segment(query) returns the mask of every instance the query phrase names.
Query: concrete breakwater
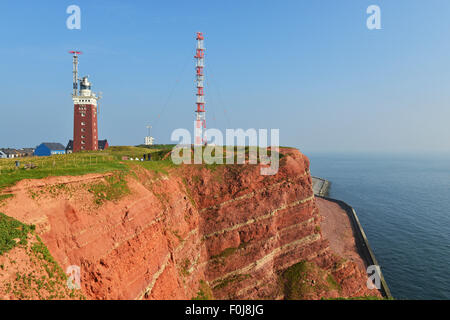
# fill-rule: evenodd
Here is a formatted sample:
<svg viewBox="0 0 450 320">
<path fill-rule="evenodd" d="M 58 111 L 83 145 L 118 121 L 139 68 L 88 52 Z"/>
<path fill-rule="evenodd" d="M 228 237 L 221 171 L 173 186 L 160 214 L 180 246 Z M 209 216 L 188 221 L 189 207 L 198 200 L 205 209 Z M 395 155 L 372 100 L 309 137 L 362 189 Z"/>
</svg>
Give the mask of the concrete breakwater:
<svg viewBox="0 0 450 320">
<path fill-rule="evenodd" d="M 313 187 L 314 193 L 316 197 L 319 197 L 337 204 L 346 212 L 351 222 L 352 228 L 354 232 L 355 240 L 357 248 L 362 258 L 368 266 L 372 265 L 379 266 L 379 273 L 381 285 L 381 291 L 384 297 L 389 299 L 393 298 L 383 275 L 380 267 L 368 241 L 367 237 L 356 213 L 355 209 L 343 201 L 327 197 L 330 184 L 327 180 L 320 178 L 312 177 Z"/>
<path fill-rule="evenodd" d="M 330 187 L 330 182 L 327 180 L 317 177 L 312 177 L 313 187 L 314 194 L 317 196 L 328 196 L 328 192 Z"/>
</svg>

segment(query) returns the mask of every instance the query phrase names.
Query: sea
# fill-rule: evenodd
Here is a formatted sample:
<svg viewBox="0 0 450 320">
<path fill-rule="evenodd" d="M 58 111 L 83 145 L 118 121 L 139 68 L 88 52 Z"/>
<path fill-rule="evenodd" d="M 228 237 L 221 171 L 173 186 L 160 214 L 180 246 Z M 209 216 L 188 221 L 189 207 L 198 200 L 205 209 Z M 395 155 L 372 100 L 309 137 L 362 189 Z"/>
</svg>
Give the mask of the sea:
<svg viewBox="0 0 450 320">
<path fill-rule="evenodd" d="M 326 179 L 331 182 L 329 197 L 345 201 L 355 209 L 377 259 L 394 299 L 450 299 L 450 155 L 430 155 L 344 154 L 306 153 L 310 160 L 312 175 Z"/>
</svg>

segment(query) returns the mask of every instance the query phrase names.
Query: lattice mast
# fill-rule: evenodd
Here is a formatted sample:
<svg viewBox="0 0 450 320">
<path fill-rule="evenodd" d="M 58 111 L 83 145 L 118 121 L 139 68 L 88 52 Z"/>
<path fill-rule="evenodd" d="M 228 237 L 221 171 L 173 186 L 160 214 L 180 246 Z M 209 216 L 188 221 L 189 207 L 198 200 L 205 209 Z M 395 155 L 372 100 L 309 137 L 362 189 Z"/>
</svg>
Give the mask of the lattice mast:
<svg viewBox="0 0 450 320">
<path fill-rule="evenodd" d="M 204 47 L 203 43 L 204 39 L 202 32 L 197 32 L 196 38 L 197 42 L 196 55 L 194 56 L 196 60 L 196 83 L 197 87 L 196 100 L 196 109 L 195 132 L 194 145 L 198 146 L 206 144 L 206 135 L 203 134 L 203 130 L 206 129 L 205 107 L 204 90 L 204 51 Z"/>
<path fill-rule="evenodd" d="M 78 83 L 78 55 L 82 54 L 82 52 L 78 51 L 69 51 L 69 53 L 73 55 L 73 96 L 75 96 L 77 95 Z"/>
</svg>

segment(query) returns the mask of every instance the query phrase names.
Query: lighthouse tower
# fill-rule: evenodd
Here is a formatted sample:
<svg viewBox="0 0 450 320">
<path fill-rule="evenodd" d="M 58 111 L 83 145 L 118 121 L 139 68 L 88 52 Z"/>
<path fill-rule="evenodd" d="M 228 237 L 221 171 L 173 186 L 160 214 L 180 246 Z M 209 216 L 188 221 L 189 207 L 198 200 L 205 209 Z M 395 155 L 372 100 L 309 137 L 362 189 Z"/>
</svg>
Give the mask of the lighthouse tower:
<svg viewBox="0 0 450 320">
<path fill-rule="evenodd" d="M 78 79 L 78 55 L 82 52 L 72 51 L 71 52 L 74 58 L 73 62 L 74 64 L 74 78 L 72 99 L 74 103 L 74 125 L 73 148 L 73 152 L 76 152 L 88 150 L 98 150 L 98 132 L 97 109 L 97 102 L 99 98 L 96 94 L 91 91 L 92 84 L 86 76 L 81 79 Z M 78 80 L 80 89 L 78 92 Z"/>
</svg>

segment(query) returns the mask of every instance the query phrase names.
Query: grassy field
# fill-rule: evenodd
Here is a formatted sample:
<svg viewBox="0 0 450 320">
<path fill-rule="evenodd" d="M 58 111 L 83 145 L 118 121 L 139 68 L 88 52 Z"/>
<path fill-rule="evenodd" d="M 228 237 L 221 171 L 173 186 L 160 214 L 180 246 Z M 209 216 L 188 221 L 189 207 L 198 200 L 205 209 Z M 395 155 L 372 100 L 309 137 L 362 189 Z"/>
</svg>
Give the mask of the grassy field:
<svg viewBox="0 0 450 320">
<path fill-rule="evenodd" d="M 122 161 L 122 157 L 142 158 L 144 154 L 151 153 L 157 155 L 155 158 L 161 158 L 161 150 L 135 147 L 123 146 L 125 147 L 110 147 L 107 151 L 84 152 L 62 155 L 57 155 L 46 157 L 32 157 L 13 159 L 0 159 L 0 190 L 6 187 L 14 185 L 17 182 L 24 179 L 39 179 L 51 176 L 63 176 L 67 175 L 74 176 L 92 173 L 98 173 L 116 171 L 120 171 L 127 172 L 129 168 L 128 163 L 139 163 L 136 161 Z M 143 166 L 148 166 L 150 170 L 152 166 L 156 168 L 166 166 L 155 162 L 159 161 L 152 161 L 156 163 L 141 162 Z M 20 162 L 20 166 L 16 168 L 15 163 L 16 160 Z M 35 167 L 32 169 L 27 169 L 27 167 Z"/>
</svg>

